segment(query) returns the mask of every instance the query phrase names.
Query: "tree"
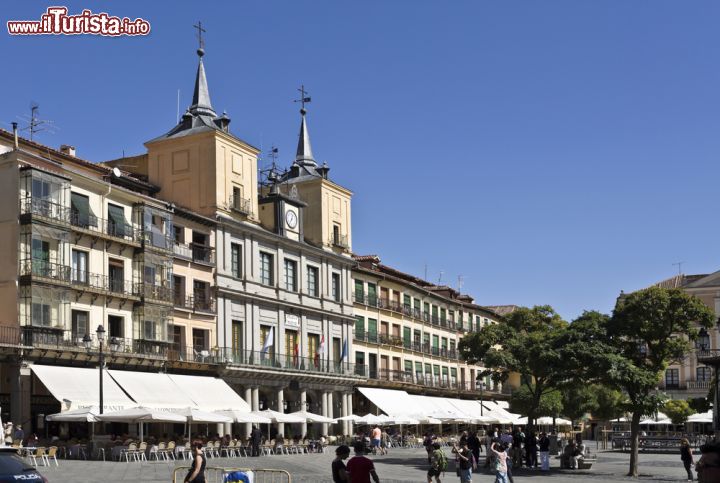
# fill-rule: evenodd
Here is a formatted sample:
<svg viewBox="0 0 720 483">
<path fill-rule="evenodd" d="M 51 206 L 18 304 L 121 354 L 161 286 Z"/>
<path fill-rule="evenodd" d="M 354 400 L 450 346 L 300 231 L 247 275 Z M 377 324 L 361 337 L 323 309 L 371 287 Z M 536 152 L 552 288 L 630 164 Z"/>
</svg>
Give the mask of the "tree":
<svg viewBox="0 0 720 483">
<path fill-rule="evenodd" d="M 705 397 L 698 398 L 688 398 L 687 400 L 689 407 L 697 413 L 705 413 L 711 409 L 711 404 L 709 399 Z"/>
<path fill-rule="evenodd" d="M 574 427 L 576 421 L 582 419 L 585 414 L 595 411 L 598 407 L 597 394 L 597 387 L 593 385 L 581 384 L 573 384 L 572 386 L 562 390 L 562 414 L 571 420 Z"/>
<path fill-rule="evenodd" d="M 561 394 L 557 391 L 553 391 L 543 394 L 539 404 L 535 409 L 536 416 L 546 416 L 557 417 L 562 413 L 563 407 Z M 534 394 L 525 386 L 521 386 L 518 390 L 514 391 L 510 399 L 510 410 L 514 413 L 528 414 L 533 407 L 534 401 Z"/>
<path fill-rule="evenodd" d="M 621 417 L 625 414 L 625 407 L 627 406 L 626 397 L 622 392 L 604 385 L 600 384 L 594 386 L 597 403 L 597 407 L 592 412 L 594 418 L 609 421 Z"/>
<path fill-rule="evenodd" d="M 667 366 L 682 359 L 691 350 L 690 342 L 697 338 L 699 327 L 711 327 L 715 318 L 714 314 L 701 300 L 678 289 L 667 289 L 651 287 L 620 298 L 611 317 L 597 328 L 605 328 L 605 341 L 588 354 L 595 359 L 588 368 L 608 384 L 624 391 L 627 397 L 627 410 L 632 412 L 631 431 L 631 452 L 628 476 L 637 477 L 638 448 L 641 416 L 656 412 L 665 398 L 655 390 Z M 598 358 L 598 349 L 605 353 Z"/>
<path fill-rule="evenodd" d="M 564 365 L 560 351 L 559 336 L 568 324 L 549 306 L 536 306 L 532 308 L 521 308 L 508 315 L 504 320 L 497 324 L 486 325 L 478 332 L 466 335 L 459 343 L 460 355 L 469 363 L 481 363 L 488 369 L 479 376 L 491 375 L 496 382 L 505 382 L 511 373 L 520 374 L 520 384 L 528 393 L 527 414 L 530 428 L 534 424 L 543 396 L 555 390 L 565 376 Z"/>
<path fill-rule="evenodd" d="M 667 400 L 663 407 L 663 412 L 671 419 L 672 423 L 676 425 L 685 423 L 690 415 L 694 414 L 695 412 L 689 405 L 687 401 L 683 400 Z"/>
</svg>

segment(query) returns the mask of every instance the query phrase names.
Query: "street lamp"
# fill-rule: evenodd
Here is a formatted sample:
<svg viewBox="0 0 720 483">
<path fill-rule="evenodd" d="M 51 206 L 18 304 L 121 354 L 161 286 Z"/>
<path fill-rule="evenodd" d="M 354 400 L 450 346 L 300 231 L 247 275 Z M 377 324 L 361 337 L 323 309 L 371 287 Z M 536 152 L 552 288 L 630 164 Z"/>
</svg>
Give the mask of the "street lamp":
<svg viewBox="0 0 720 483">
<path fill-rule="evenodd" d="M 485 388 L 486 384 L 484 380 L 480 380 L 478 384 L 478 385 L 480 389 L 480 396 L 481 412 L 481 416 L 483 416 L 483 395 Z"/>
<path fill-rule="evenodd" d="M 99 344 L 99 353 L 98 351 L 99 359 L 99 413 L 103 415 L 103 370 L 105 366 L 105 355 L 103 351 L 103 344 L 106 332 L 102 324 L 96 330 L 96 334 Z M 84 345 L 88 353 L 91 353 L 92 345 L 92 339 L 87 332 L 83 338 Z M 110 349 L 112 353 L 116 352 L 119 346 L 118 340 L 114 337 L 111 337 L 109 341 Z"/>
</svg>

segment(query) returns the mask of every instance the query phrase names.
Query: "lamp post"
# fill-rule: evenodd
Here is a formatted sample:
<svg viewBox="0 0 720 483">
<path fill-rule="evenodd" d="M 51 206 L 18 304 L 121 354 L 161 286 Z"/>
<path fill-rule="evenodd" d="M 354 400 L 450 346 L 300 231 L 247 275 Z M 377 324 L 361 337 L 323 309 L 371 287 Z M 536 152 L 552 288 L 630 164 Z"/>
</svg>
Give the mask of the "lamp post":
<svg viewBox="0 0 720 483">
<path fill-rule="evenodd" d="M 99 413 L 103 415 L 103 408 L 104 404 L 103 397 L 104 397 L 103 390 L 103 370 L 105 366 L 105 355 L 103 351 L 103 344 L 106 332 L 103 325 L 99 325 L 96 331 L 97 338 L 99 343 L 99 353 L 98 351 L 99 359 Z M 83 342 L 88 353 L 91 353 L 92 345 L 92 339 L 87 332 L 83 338 Z M 115 337 L 111 337 L 109 341 L 110 350 L 113 354 L 117 350 L 119 345 L 117 340 Z"/>
<path fill-rule="evenodd" d="M 480 380 L 478 384 L 480 389 L 480 396 L 481 412 L 481 416 L 483 416 L 483 397 L 484 391 L 486 384 L 484 380 Z"/>
</svg>

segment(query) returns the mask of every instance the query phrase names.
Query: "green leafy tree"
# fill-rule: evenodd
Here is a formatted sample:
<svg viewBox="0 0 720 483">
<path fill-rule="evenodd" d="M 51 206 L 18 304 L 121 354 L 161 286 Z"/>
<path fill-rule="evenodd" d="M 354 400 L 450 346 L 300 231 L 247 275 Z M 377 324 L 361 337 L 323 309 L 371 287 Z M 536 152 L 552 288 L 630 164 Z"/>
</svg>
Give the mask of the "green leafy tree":
<svg viewBox="0 0 720 483">
<path fill-rule="evenodd" d="M 535 408 L 535 413 L 537 417 L 544 416 L 559 417 L 563 410 L 562 399 L 562 394 L 558 391 L 552 391 L 546 393 L 541 397 L 539 405 Z M 534 394 L 525 386 L 521 386 L 518 390 L 514 391 L 510 399 L 510 408 L 513 413 L 529 414 L 529 411 L 533 409 L 534 401 Z"/>
<path fill-rule="evenodd" d="M 690 408 L 697 413 L 705 413 L 711 409 L 711 404 L 709 399 L 705 397 L 698 398 L 688 398 L 687 401 Z"/>
<path fill-rule="evenodd" d="M 683 400 L 667 400 L 663 407 L 663 412 L 671 419 L 672 423 L 676 425 L 685 423 L 690 415 L 694 414 L 695 412 L 689 405 L 687 401 Z"/>
<path fill-rule="evenodd" d="M 595 391 L 597 406 L 592 412 L 593 418 L 608 421 L 622 417 L 625 413 L 625 409 L 627 405 L 626 397 L 622 392 L 602 384 L 593 385 Z"/>
<path fill-rule="evenodd" d="M 520 374 L 521 386 L 529 395 L 527 414 L 531 428 L 537 416 L 543 396 L 556 390 L 559 384 L 565 377 L 559 336 L 568 324 L 549 306 L 536 306 L 532 308 L 521 308 L 508 315 L 504 320 L 497 324 L 486 325 L 478 332 L 466 335 L 459 343 L 459 349 L 463 359 L 471 363 L 481 363 L 488 369 L 484 375 L 491 375 L 496 382 L 505 382 L 511 373 Z"/>
<path fill-rule="evenodd" d="M 585 313 L 578 327 L 587 330 L 594 342 L 592 347 L 575 340 L 569 352 L 576 360 L 581 362 L 588 376 L 623 391 L 626 397 L 624 409 L 632 413 L 631 430 L 631 452 L 628 476 L 637 477 L 638 448 L 641 418 L 643 414 L 653 414 L 663 405 L 664 397 L 655 390 L 667 366 L 682 359 L 691 349 L 690 343 L 698 336 L 698 327 L 711 327 L 714 321 L 714 314 L 701 300 L 680 290 L 652 287 L 620 297 L 611 318 L 595 312 Z M 576 338 L 580 335 L 575 332 L 572 337 Z"/>
<path fill-rule="evenodd" d="M 593 385 L 581 384 L 574 384 L 562 390 L 562 414 L 571 420 L 573 424 L 583 418 L 588 413 L 594 412 L 598 408 L 597 393 L 597 387 Z"/>
</svg>

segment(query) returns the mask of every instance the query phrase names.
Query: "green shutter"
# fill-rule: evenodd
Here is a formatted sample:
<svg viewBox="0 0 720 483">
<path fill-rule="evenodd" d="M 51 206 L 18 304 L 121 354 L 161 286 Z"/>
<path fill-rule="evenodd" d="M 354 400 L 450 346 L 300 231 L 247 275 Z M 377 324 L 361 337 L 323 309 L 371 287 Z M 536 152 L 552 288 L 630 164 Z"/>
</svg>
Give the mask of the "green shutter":
<svg viewBox="0 0 720 483">
<path fill-rule="evenodd" d="M 124 211 L 122 207 L 110 204 L 108 204 L 108 230 L 109 234 L 120 237 L 124 237 L 127 233 L 127 223 L 124 216 Z"/>
<path fill-rule="evenodd" d="M 421 375 L 422 375 L 423 369 L 422 363 L 420 362 L 415 362 L 415 372 L 420 374 Z"/>
<path fill-rule="evenodd" d="M 369 318 L 367 319 L 368 325 L 368 341 L 371 342 L 377 342 L 378 339 L 377 334 L 378 334 L 377 329 L 377 321 L 378 320 Z"/>
<path fill-rule="evenodd" d="M 433 335 L 432 338 L 432 346 L 433 348 L 437 348 L 439 343 L 439 336 L 435 335 Z"/>
<path fill-rule="evenodd" d="M 95 216 L 91 213 L 89 205 L 89 197 L 77 193 L 71 192 L 71 211 L 72 219 L 71 221 L 74 225 L 87 228 L 88 227 L 94 227 L 97 225 Z"/>
<path fill-rule="evenodd" d="M 377 301 L 377 289 L 375 284 L 369 283 L 367 285 L 368 300 L 368 304 L 371 305 L 376 305 Z"/>
<path fill-rule="evenodd" d="M 404 327 L 403 330 L 403 341 L 405 348 L 409 348 L 411 344 L 411 329 L 408 327 Z"/>
<path fill-rule="evenodd" d="M 405 360 L 404 364 L 406 373 L 412 373 L 413 369 L 413 365 L 412 361 L 408 360 Z"/>
<path fill-rule="evenodd" d="M 356 278 L 355 283 L 355 300 L 362 303 L 364 302 L 364 285 L 362 280 L 357 280 Z"/>
<path fill-rule="evenodd" d="M 362 339 L 364 338 L 365 328 L 365 321 L 364 317 L 360 316 L 357 316 L 356 319 L 355 326 L 355 330 L 356 338 Z"/>
</svg>

